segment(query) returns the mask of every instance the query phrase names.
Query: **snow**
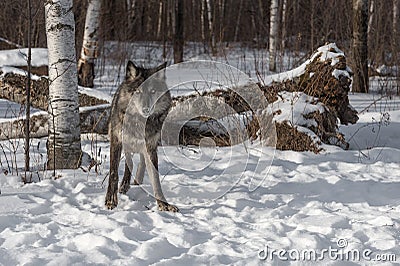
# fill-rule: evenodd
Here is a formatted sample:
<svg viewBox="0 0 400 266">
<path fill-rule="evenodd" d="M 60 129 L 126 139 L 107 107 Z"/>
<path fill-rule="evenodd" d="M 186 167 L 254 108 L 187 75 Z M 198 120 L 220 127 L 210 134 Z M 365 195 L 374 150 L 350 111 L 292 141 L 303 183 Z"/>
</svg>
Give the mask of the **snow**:
<svg viewBox="0 0 400 266">
<path fill-rule="evenodd" d="M 292 125 L 297 125 L 306 127 L 317 126 L 317 122 L 313 119 L 307 119 L 303 116 L 315 112 L 323 113 L 325 109 L 322 103 L 317 102 L 317 98 L 309 96 L 304 93 L 300 92 L 288 92 L 284 91 L 279 93 L 278 94 L 278 100 L 273 103 L 272 102 L 271 111 L 278 114 L 274 116 L 274 121 L 281 122 L 288 121 Z"/>
<path fill-rule="evenodd" d="M 399 239 L 400 219 L 400 145 L 398 139 L 400 128 L 400 98 L 392 94 L 379 94 L 380 87 L 372 87 L 369 94 L 350 94 L 350 103 L 361 113 L 358 124 L 338 128 L 350 142 L 350 151 L 324 144 L 322 155 L 309 152 L 277 151 L 269 147 L 260 148 L 256 143 L 246 143 L 228 147 L 185 147 L 163 146 L 159 148 L 160 170 L 163 189 L 168 200 L 180 208 L 180 213 L 158 212 L 155 202 L 146 192 L 152 190 L 147 177 L 143 186 L 133 186 L 127 195 L 119 195 L 119 206 L 111 211 L 105 209 L 104 202 L 109 164 L 109 141 L 102 136 L 90 134 L 82 136 L 82 149 L 100 163 L 97 170 L 87 171 L 88 161 L 84 162 L 83 169 L 57 171 L 57 179 L 52 178 L 52 172 L 42 171 L 46 158 L 46 139 L 33 139 L 31 146 L 34 182 L 26 184 L 21 183 L 23 160 L 23 140 L 0 141 L 0 167 L 10 173 L 0 175 L 0 265 L 86 265 L 90 264 L 113 265 L 284 265 L 313 264 L 306 261 L 280 261 L 276 255 L 272 261 L 258 259 L 267 245 L 270 250 L 315 250 L 319 255 L 323 249 L 338 248 L 338 244 L 346 244 L 344 250 L 371 250 L 373 260 L 376 255 L 396 254 L 398 264 L 400 251 Z M 323 111 L 322 106 L 310 104 L 314 99 L 300 93 L 281 93 L 282 99 L 274 108 L 290 105 L 296 98 L 301 104 L 288 114 L 286 106 L 279 118 L 295 117 L 301 120 L 300 111 Z M 79 88 L 89 94 L 99 90 L 105 98 L 110 97 L 116 89 L 116 68 L 107 65 L 104 75 L 97 75 L 94 89 Z M 335 261 L 326 256 L 321 265 L 351 264 L 351 261 Z M 388 265 L 393 263 L 361 260 L 353 263 Z M 0 101 L 2 117 L 6 108 L 7 101 Z M 6 165 L 17 164 L 19 174 Z M 250 191 L 250 184 L 260 185 L 255 191 Z M 122 162 L 119 169 L 122 177 L 124 166 Z"/>
<path fill-rule="evenodd" d="M 298 67 L 287 71 L 275 74 L 270 75 L 263 79 L 263 83 L 268 86 L 275 82 L 282 82 L 286 80 L 292 79 L 296 77 L 299 77 L 304 74 L 306 69 L 307 65 L 315 60 L 317 56 L 322 63 L 328 60 L 331 60 L 331 65 L 333 66 L 339 62 L 339 57 L 344 56 L 344 53 L 337 47 L 335 43 L 329 43 L 329 44 L 319 47 L 315 53 L 307 60 Z M 348 66 L 346 70 L 337 70 L 336 68 L 332 74 L 335 78 L 339 79 L 340 74 L 350 78 L 351 69 Z"/>
<path fill-rule="evenodd" d="M 9 73 L 21 75 L 26 75 L 27 73 L 28 72 L 24 70 L 16 67 L 2 66 L 0 66 L 1 73 L 0 77 L 4 77 L 5 75 L 5 74 Z M 34 80 L 39 80 L 40 78 L 40 77 L 36 75 L 31 73 L 31 79 Z"/>
<path fill-rule="evenodd" d="M 26 48 L 21 48 L 23 49 L 6 50 L 0 51 L 0 66 L 27 66 L 27 61 L 28 49 Z M 43 66 L 48 65 L 47 50 L 47 48 L 33 48 L 32 51 L 32 66 L 35 67 Z"/>
</svg>

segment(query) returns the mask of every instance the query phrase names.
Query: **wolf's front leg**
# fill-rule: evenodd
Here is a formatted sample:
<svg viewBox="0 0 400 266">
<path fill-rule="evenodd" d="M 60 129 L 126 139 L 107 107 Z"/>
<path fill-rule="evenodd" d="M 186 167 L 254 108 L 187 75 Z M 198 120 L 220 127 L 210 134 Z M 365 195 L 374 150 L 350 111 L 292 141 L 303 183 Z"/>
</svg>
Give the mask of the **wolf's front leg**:
<svg viewBox="0 0 400 266">
<path fill-rule="evenodd" d="M 163 194 L 159 177 L 158 168 L 158 161 L 157 150 L 148 150 L 148 153 L 144 154 L 146 167 L 152 184 L 154 195 L 156 199 L 159 211 L 163 211 L 178 212 L 179 210 L 177 207 L 168 203 L 167 202 Z"/>
<path fill-rule="evenodd" d="M 125 167 L 123 179 L 120 186 L 119 192 L 123 194 L 126 194 L 130 188 L 131 175 L 131 171 L 133 167 L 132 156 L 130 152 L 125 152 Z"/>
<path fill-rule="evenodd" d="M 116 207 L 118 204 L 118 198 L 117 194 L 118 190 L 118 167 L 119 165 L 122 148 L 122 143 L 116 138 L 112 136 L 111 135 L 110 146 L 110 161 L 109 182 L 108 187 L 105 199 L 105 205 L 108 209 L 112 209 Z"/>
</svg>

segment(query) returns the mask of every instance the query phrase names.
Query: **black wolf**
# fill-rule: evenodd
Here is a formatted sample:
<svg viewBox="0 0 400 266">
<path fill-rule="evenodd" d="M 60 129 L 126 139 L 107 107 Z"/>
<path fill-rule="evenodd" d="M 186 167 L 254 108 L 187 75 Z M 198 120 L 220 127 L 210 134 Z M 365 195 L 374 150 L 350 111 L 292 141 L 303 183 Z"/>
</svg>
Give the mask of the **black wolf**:
<svg viewBox="0 0 400 266">
<path fill-rule="evenodd" d="M 126 70 L 126 76 L 124 81 L 119 87 L 114 96 L 111 109 L 109 128 L 110 144 L 110 162 L 109 183 L 105 200 L 105 204 L 108 209 L 112 209 L 117 206 L 118 202 L 117 191 L 118 193 L 118 168 L 120 161 L 122 146 L 122 132 L 124 128 L 124 140 L 125 144 L 124 149 L 126 160 L 124 176 L 119 189 L 119 193 L 126 193 L 130 187 L 132 163 L 132 153 L 140 153 L 140 162 L 138 166 L 134 182 L 135 186 L 143 183 L 144 172 L 146 167 L 151 182 L 159 210 L 176 212 L 179 209 L 175 206 L 167 203 L 162 191 L 158 171 L 158 164 L 157 147 L 161 137 L 161 129 L 172 103 L 171 96 L 165 81 L 165 63 L 157 67 L 149 69 L 138 67 L 129 60 Z M 151 79 L 147 80 L 151 75 Z"/>
</svg>

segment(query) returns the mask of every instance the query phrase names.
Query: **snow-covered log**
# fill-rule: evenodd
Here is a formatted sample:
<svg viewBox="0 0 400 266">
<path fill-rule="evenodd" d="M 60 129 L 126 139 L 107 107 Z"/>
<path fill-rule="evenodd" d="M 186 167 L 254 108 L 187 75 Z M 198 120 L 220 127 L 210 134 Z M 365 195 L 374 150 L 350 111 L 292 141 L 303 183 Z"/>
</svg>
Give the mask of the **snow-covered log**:
<svg viewBox="0 0 400 266">
<path fill-rule="evenodd" d="M 81 133 L 88 133 L 107 134 L 108 126 L 108 119 L 110 112 L 110 105 L 107 104 L 100 105 L 80 108 L 80 121 Z M 0 123 L 0 140 L 20 138 L 24 138 L 24 132 L 25 118 L 18 118 L 16 119 L 10 119 L 9 121 Z M 39 112 L 31 115 L 30 122 L 30 131 L 31 137 L 35 138 L 48 137 L 48 122 L 49 116 L 47 112 Z"/>
<path fill-rule="evenodd" d="M 277 148 L 285 150 L 307 151 L 319 152 L 321 143 L 336 145 L 346 149 L 348 145 L 343 136 L 338 130 L 338 120 L 344 125 L 357 123 L 358 117 L 354 108 L 349 104 L 348 93 L 350 89 L 352 71 L 347 65 L 345 54 L 334 44 L 332 43 L 321 47 L 303 64 L 296 69 L 268 77 L 260 87 L 270 105 L 274 118 L 277 136 Z M 221 90 L 204 93 L 200 96 L 213 96 L 222 99 L 238 112 L 249 112 L 249 107 L 235 92 Z M 229 136 L 211 130 L 207 132 L 201 131 L 195 129 L 187 129 L 185 133 L 184 144 L 191 144 L 196 145 L 200 140 L 199 135 L 206 136 L 214 139 L 217 144 L 222 143 L 228 144 Z M 258 125 L 256 120 L 247 122 L 247 130 L 251 138 L 257 138 Z M 179 97 L 175 100 L 184 101 L 195 95 Z M 202 122 L 202 128 L 212 128 L 203 124 L 216 122 L 212 120 L 208 122 Z"/>
</svg>

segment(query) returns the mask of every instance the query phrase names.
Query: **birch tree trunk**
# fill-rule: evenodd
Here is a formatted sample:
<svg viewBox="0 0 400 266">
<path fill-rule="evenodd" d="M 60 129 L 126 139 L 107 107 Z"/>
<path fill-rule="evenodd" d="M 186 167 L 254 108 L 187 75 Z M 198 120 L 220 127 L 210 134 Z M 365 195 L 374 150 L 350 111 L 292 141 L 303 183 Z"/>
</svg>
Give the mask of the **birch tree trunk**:
<svg viewBox="0 0 400 266">
<path fill-rule="evenodd" d="M 281 51 L 282 55 L 284 54 L 286 46 L 286 16 L 287 4 L 287 0 L 283 0 L 282 9 L 282 21 L 281 26 L 282 30 L 281 35 Z"/>
<path fill-rule="evenodd" d="M 72 0 L 49 0 L 45 2 L 46 26 L 46 31 L 48 48 L 49 82 L 49 134 L 47 146 L 48 152 L 48 158 L 47 165 L 48 169 L 67 169 L 76 168 L 80 166 L 81 152 L 79 115 L 77 73 L 75 47 L 75 24 L 72 9 Z"/>
<path fill-rule="evenodd" d="M 27 119 L 25 121 L 25 141 L 24 145 L 25 165 L 25 172 L 30 170 L 30 155 L 29 151 L 30 145 L 30 107 L 31 77 L 32 54 L 31 43 L 32 32 L 31 34 L 32 27 L 32 4 L 31 0 L 28 0 L 28 15 L 27 13 L 28 21 L 28 27 L 27 31 L 28 37 L 28 48 L 27 67 L 27 71 L 26 94 L 26 104 L 25 115 Z M 25 175 L 26 178 L 26 172 Z"/>
<path fill-rule="evenodd" d="M 214 55 L 216 55 L 216 48 L 215 35 L 213 21 L 213 13 L 211 7 L 211 0 L 205 0 L 207 5 L 208 17 L 208 24 L 210 36 L 210 44 L 213 56 Z"/>
<path fill-rule="evenodd" d="M 278 23 L 279 19 L 278 14 L 278 0 L 271 0 L 270 13 L 270 24 L 269 45 L 269 70 L 272 71 L 276 71 L 276 53 L 277 47 L 278 27 Z"/>
<path fill-rule="evenodd" d="M 398 45 L 399 43 L 399 27 L 398 23 L 399 17 L 399 0 L 393 0 L 393 26 L 392 45 L 392 52 L 394 56 L 393 57 L 394 62 L 398 62 L 398 54 L 400 50 Z M 397 69 L 396 75 L 399 76 L 399 72 Z M 399 94 L 399 86 L 397 89 L 397 94 Z"/>
<path fill-rule="evenodd" d="M 398 24 L 399 16 L 399 0 L 393 0 L 393 34 L 394 40 L 391 42 L 395 45 L 396 45 L 398 36 L 397 35 L 399 32 Z"/>
<path fill-rule="evenodd" d="M 204 0 L 201 0 L 200 18 L 201 28 L 201 35 L 203 43 L 204 45 L 205 43 L 205 27 L 204 23 L 205 9 L 205 4 Z"/>
<path fill-rule="evenodd" d="M 369 37 L 371 33 L 372 28 L 373 29 L 372 25 L 374 17 L 374 9 L 375 5 L 374 0 L 370 0 L 369 12 L 368 27 L 368 31 L 367 29 L 368 35 Z"/>
<path fill-rule="evenodd" d="M 368 92 L 368 26 L 368 0 L 353 0 L 353 37 L 352 50 L 354 69 L 354 74 L 352 86 L 352 92 L 361 92 L 365 93 Z"/>
<path fill-rule="evenodd" d="M 94 62 L 98 55 L 98 35 L 100 23 L 101 4 L 101 0 L 89 0 L 88 5 L 85 23 L 85 27 L 82 48 L 80 58 L 78 62 L 78 81 L 79 85 L 86 87 L 94 87 L 93 81 L 95 76 L 94 71 Z"/>
<path fill-rule="evenodd" d="M 160 39 L 162 23 L 163 19 L 162 21 L 163 15 L 163 0 L 160 0 L 159 3 L 159 11 L 158 15 L 157 30 L 157 34 L 156 36 L 158 41 Z"/>
</svg>

